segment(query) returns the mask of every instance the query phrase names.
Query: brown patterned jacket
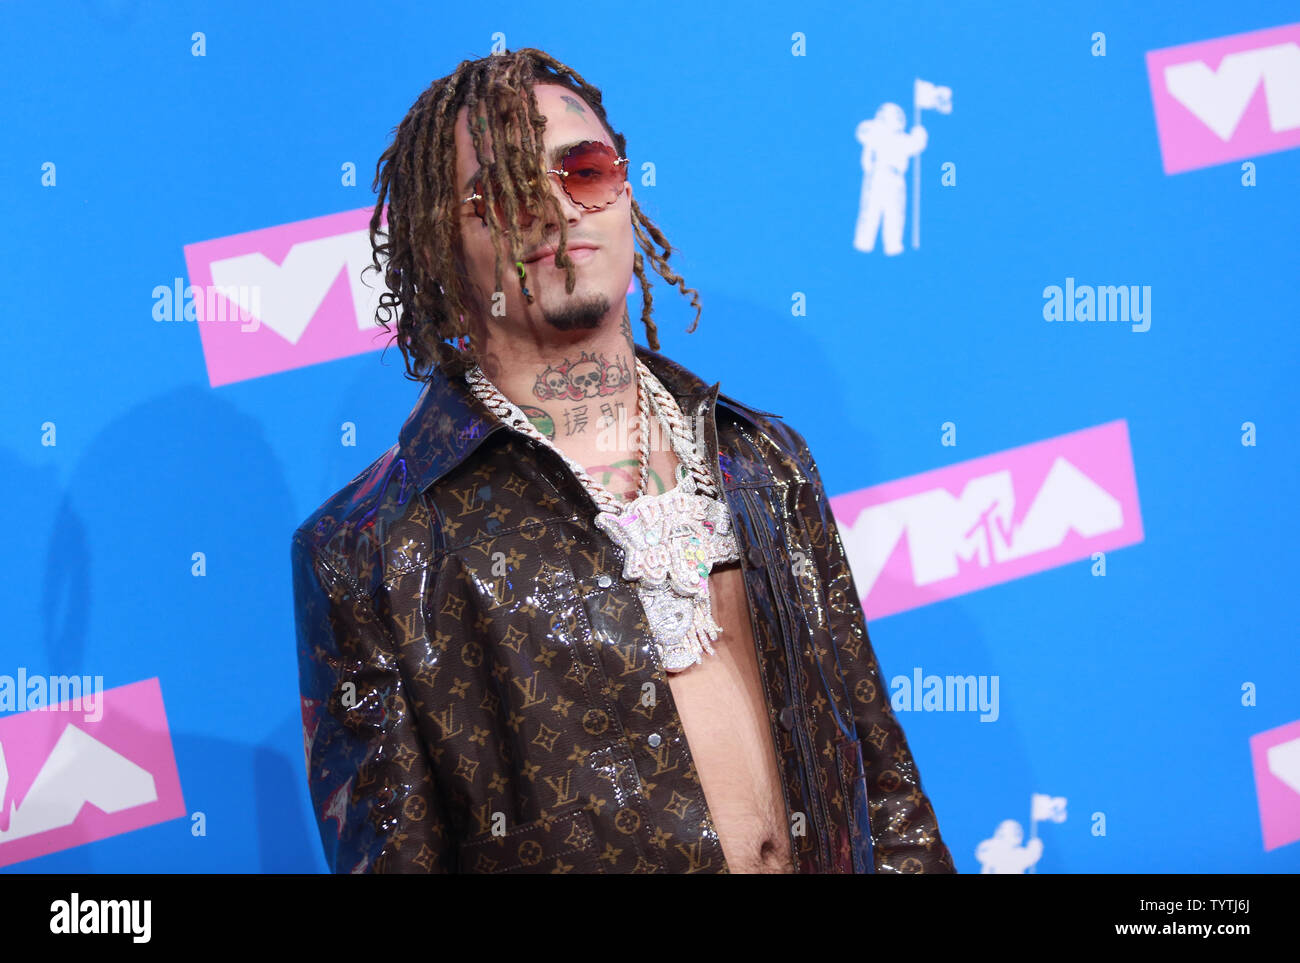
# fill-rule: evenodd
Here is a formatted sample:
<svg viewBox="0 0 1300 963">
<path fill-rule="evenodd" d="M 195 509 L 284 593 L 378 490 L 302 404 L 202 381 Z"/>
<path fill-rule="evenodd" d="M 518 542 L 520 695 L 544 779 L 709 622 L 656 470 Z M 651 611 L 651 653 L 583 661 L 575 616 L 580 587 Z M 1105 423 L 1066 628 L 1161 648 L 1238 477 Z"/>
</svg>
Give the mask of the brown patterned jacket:
<svg viewBox="0 0 1300 963">
<path fill-rule="evenodd" d="M 434 374 L 392 448 L 317 510 L 293 533 L 292 562 L 306 760 L 311 797 L 328 864 L 334 872 L 727 872 L 727 866 L 639 597 L 620 577 L 622 552 L 594 525 L 595 503 L 555 452 L 509 428 L 471 393 L 464 381 Z M 686 417 L 704 417 L 709 459 L 732 514 L 799 873 L 956 872 L 872 652 L 857 591 L 815 462 L 802 436 L 774 414 L 745 406 L 658 353 L 638 345 L 636 352 L 675 397 Z"/>
</svg>

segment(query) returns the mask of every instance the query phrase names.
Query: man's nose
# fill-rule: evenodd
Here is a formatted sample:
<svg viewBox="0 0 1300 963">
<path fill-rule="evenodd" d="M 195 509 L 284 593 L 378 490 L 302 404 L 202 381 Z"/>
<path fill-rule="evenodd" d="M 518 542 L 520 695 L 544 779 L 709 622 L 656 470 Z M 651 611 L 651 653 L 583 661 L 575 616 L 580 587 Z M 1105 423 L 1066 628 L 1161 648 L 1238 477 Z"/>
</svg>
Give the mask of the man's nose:
<svg viewBox="0 0 1300 963">
<path fill-rule="evenodd" d="M 583 208 L 572 201 L 563 187 L 561 174 L 547 174 L 548 187 L 557 200 L 561 214 L 570 226 L 575 225 L 585 212 Z M 559 226 L 554 223 L 554 216 L 548 210 L 548 218 L 547 229 L 553 229 Z"/>
<path fill-rule="evenodd" d="M 548 187 L 558 203 L 561 216 L 565 218 L 569 226 L 575 225 L 585 212 L 584 208 L 573 202 L 563 188 L 559 174 L 547 174 Z M 523 230 L 534 227 L 538 216 L 531 210 L 524 208 L 519 211 L 520 225 Z M 545 213 L 547 232 L 553 232 L 559 229 L 554 215 L 548 208 Z"/>
</svg>

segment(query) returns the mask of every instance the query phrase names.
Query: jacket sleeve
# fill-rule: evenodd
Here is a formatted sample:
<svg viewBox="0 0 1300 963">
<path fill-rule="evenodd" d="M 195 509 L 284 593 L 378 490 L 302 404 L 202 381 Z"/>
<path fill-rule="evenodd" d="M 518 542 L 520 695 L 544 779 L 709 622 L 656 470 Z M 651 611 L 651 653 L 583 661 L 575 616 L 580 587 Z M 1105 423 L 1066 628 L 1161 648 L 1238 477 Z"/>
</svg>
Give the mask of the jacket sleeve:
<svg viewBox="0 0 1300 963">
<path fill-rule="evenodd" d="M 426 751 L 415 724 L 393 643 L 378 617 L 373 599 L 319 556 L 313 554 L 299 532 L 293 539 L 292 559 L 297 648 L 307 770 L 312 805 L 328 865 L 333 873 L 418 873 L 454 871 L 454 861 Z"/>
<path fill-rule="evenodd" d="M 859 594 L 817 466 L 803 438 L 787 425 L 786 429 L 792 432 L 811 482 L 812 504 L 804 506 L 826 599 L 827 616 L 851 702 L 866 773 L 876 872 L 886 873 L 956 873 L 952 857 L 940 833 L 935 810 L 922 789 L 920 776 L 900 723 L 893 710 L 868 633 Z"/>
</svg>

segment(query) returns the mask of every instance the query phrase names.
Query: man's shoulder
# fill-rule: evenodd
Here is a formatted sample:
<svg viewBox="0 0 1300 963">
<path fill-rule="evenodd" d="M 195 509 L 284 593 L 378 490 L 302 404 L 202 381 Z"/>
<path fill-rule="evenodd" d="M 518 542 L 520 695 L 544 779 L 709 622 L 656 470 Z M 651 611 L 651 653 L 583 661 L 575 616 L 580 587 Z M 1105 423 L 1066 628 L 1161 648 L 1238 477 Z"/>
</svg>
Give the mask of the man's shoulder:
<svg viewBox="0 0 1300 963">
<path fill-rule="evenodd" d="M 294 530 L 292 538 L 295 561 L 317 560 L 349 578 L 368 594 L 373 594 L 387 574 L 384 569 L 384 547 L 398 521 L 411 522 L 422 529 L 421 534 L 427 539 L 436 520 L 419 508 L 420 503 L 399 444 L 394 445 L 312 511 Z"/>
<path fill-rule="evenodd" d="M 719 392 L 718 399 L 720 405 L 739 415 L 741 422 L 760 433 L 771 447 L 775 455 L 782 456 L 792 462 L 803 472 L 810 472 L 815 466 L 806 440 L 802 434 L 781 415 L 750 406 L 723 392 Z"/>
</svg>

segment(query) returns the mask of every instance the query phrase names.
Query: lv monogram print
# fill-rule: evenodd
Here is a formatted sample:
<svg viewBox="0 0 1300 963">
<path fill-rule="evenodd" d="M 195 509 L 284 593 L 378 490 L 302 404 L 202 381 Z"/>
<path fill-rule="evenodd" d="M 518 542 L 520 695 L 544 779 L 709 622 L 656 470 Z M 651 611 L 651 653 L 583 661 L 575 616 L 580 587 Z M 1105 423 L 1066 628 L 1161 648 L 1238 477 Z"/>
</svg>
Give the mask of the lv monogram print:
<svg viewBox="0 0 1300 963">
<path fill-rule="evenodd" d="M 621 580 L 621 553 L 594 524 L 595 505 L 555 452 L 506 427 L 457 378 L 431 377 L 393 448 L 313 513 L 294 533 L 292 555 L 305 751 L 310 790 L 327 861 L 334 872 L 601 873 L 727 873 L 727 865 L 669 686 L 635 589 Z M 704 413 L 709 452 L 734 522 L 797 868 L 804 873 L 956 872 L 881 677 L 846 556 L 814 461 L 803 437 L 773 414 L 744 406 L 662 355 L 639 346 L 635 350 L 689 414 Z"/>
</svg>

